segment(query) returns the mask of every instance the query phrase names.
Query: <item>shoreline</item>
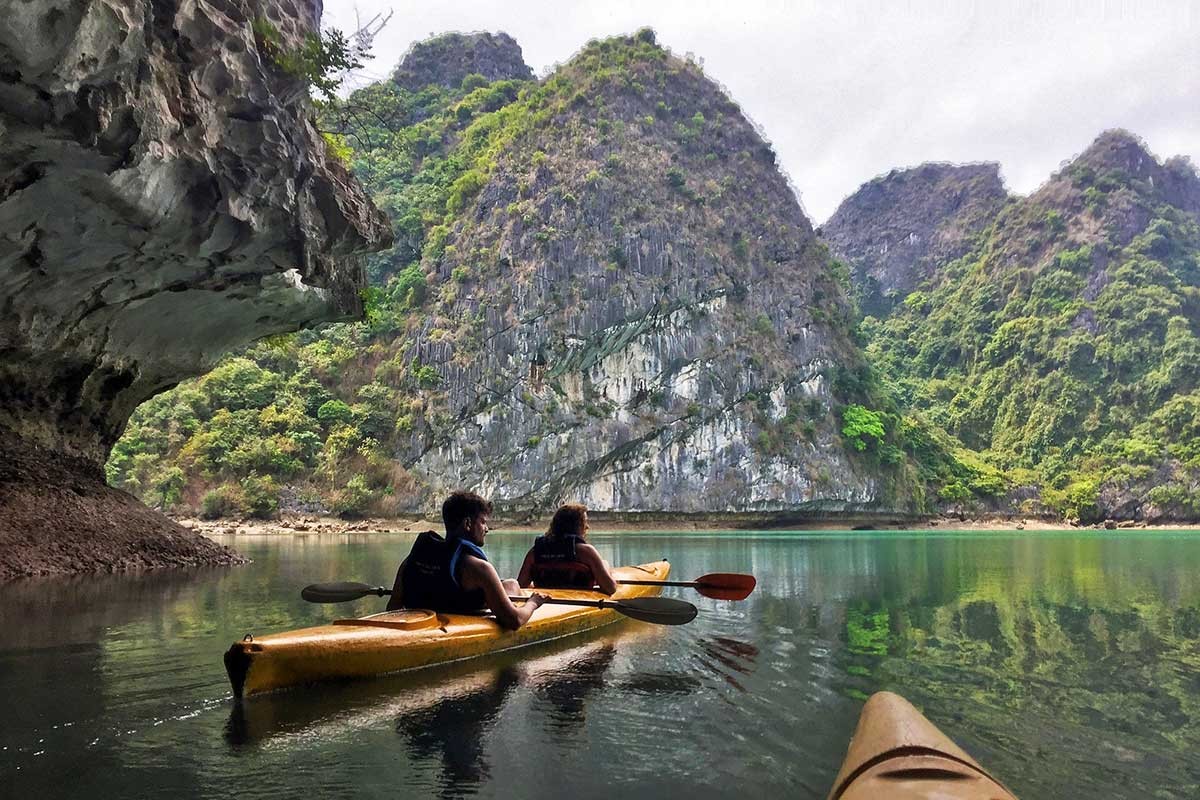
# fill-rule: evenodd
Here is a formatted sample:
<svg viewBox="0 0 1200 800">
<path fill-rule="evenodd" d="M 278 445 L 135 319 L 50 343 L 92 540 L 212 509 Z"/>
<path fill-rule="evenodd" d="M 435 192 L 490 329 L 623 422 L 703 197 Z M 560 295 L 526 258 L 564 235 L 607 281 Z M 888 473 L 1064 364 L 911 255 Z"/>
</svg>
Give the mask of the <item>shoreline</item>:
<svg viewBox="0 0 1200 800">
<path fill-rule="evenodd" d="M 1150 523 L 1127 521 L 1108 524 L 1078 525 L 1034 518 L 992 519 L 959 519 L 955 517 L 939 517 L 921 520 L 879 520 L 874 524 L 863 524 L 862 519 L 792 521 L 788 524 L 772 523 L 755 515 L 743 520 L 731 515 L 702 519 L 690 519 L 686 516 L 655 515 L 646 519 L 631 519 L 623 515 L 618 519 L 593 519 L 592 532 L 596 534 L 631 533 L 684 533 L 688 532 L 729 533 L 760 531 L 863 532 L 895 531 L 900 532 L 975 531 L 984 532 L 1113 531 L 1200 531 L 1200 523 Z M 442 531 L 440 519 L 419 517 L 367 518 L 354 520 L 308 515 L 291 515 L 276 519 L 227 519 L 207 520 L 191 517 L 180 517 L 175 520 L 185 528 L 207 536 L 375 533 L 392 534 L 414 534 L 427 530 Z M 515 522 L 498 519 L 489 533 L 538 535 L 546 531 L 549 521 Z"/>
<path fill-rule="evenodd" d="M 108 572 L 129 572 L 155 569 L 223 566 L 244 563 L 244 558 L 229 548 L 151 509 L 126 492 L 107 486 L 102 468 L 85 459 L 29 445 L 14 434 L 0 431 L 0 583 L 26 578 Z"/>
</svg>

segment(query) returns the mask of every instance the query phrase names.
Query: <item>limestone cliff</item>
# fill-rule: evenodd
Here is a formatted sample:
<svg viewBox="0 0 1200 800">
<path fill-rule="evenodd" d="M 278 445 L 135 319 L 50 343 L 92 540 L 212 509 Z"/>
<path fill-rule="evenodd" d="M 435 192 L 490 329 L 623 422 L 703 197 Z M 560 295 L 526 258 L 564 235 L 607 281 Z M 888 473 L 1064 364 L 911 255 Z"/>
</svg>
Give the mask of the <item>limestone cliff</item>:
<svg viewBox="0 0 1200 800">
<path fill-rule="evenodd" d="M 521 49 L 512 37 L 503 32 L 493 33 L 482 32 L 469 34 L 449 33 L 416 43 L 405 55 L 393 76 L 392 81 L 406 90 L 416 92 L 433 85 L 457 89 L 468 75 L 478 75 L 488 82 L 507 79 L 529 80 L 533 77 L 532 70 L 524 61 Z"/>
<path fill-rule="evenodd" d="M 966 254 L 1009 197 L 1000 179 L 998 164 L 953 165 L 932 163 L 905 170 L 895 170 L 865 184 L 845 200 L 820 230 L 833 253 L 850 265 L 863 312 L 878 316 L 886 313 L 893 305 L 931 276 L 936 267 Z"/>
<path fill-rule="evenodd" d="M 405 364 L 427 377 L 412 435 L 392 454 L 436 494 L 451 486 L 475 485 L 510 508 L 540 510 L 572 497 L 600 510 L 682 512 L 869 508 L 890 503 L 873 471 L 848 456 L 838 428 L 836 375 L 856 364 L 845 293 L 767 146 L 735 104 L 692 63 L 671 56 L 647 34 L 591 44 L 563 68 L 499 113 L 487 140 L 497 145 L 493 162 L 477 171 L 441 243 L 426 250 L 421 265 L 437 294 L 428 312 L 415 319 L 390 365 Z"/>
<path fill-rule="evenodd" d="M 386 244 L 390 227 L 344 168 L 326 155 L 323 141 L 310 122 L 304 86 L 260 55 L 253 28 L 256 19 L 278 28 L 285 46 L 294 46 L 318 24 L 320 4 L 287 0 L 236 0 L 224 3 L 87 1 L 30 3 L 0 0 L 0 269 L 0 430 L 4 446 L 79 465 L 90 490 L 101 480 L 100 466 L 137 404 L 184 378 L 209 368 L 225 351 L 259 337 L 360 312 L 361 269 L 349 255 Z M 0 512 L 0 534 L 6 525 L 21 534 L 21 523 Z M 17 489 L 7 484 L 7 500 L 14 503 Z"/>
<path fill-rule="evenodd" d="M 648 31 L 593 43 L 542 81 L 476 78 L 407 88 L 390 81 L 365 87 L 349 99 L 365 111 L 345 134 L 354 149 L 352 165 L 394 221 L 397 245 L 370 258 L 371 291 L 367 319 L 260 344 L 140 408 L 108 464 L 110 480 L 161 503 L 214 515 L 328 510 L 346 515 L 434 510 L 446 490 L 465 485 L 490 495 L 506 513 L 539 514 L 571 498 L 611 512 L 782 512 L 788 515 L 889 512 L 921 506 L 919 481 L 899 424 L 854 343 L 848 275 L 815 237 L 769 147 L 729 97 L 692 62 L 673 56 Z M 457 75 L 470 57 L 439 40 L 436 47 L 415 46 L 399 71 Z"/>
</svg>

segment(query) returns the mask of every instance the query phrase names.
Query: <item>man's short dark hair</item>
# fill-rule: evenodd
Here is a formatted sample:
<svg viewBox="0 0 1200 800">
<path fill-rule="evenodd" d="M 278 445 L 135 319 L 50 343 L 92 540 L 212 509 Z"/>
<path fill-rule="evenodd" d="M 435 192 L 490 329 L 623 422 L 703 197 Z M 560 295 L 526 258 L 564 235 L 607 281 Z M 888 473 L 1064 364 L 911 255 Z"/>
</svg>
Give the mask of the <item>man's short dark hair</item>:
<svg viewBox="0 0 1200 800">
<path fill-rule="evenodd" d="M 456 533 L 465 519 L 486 514 L 490 515 L 493 511 L 493 504 L 474 492 L 460 490 L 452 493 L 444 502 L 442 508 L 442 517 L 447 533 L 452 535 Z"/>
</svg>

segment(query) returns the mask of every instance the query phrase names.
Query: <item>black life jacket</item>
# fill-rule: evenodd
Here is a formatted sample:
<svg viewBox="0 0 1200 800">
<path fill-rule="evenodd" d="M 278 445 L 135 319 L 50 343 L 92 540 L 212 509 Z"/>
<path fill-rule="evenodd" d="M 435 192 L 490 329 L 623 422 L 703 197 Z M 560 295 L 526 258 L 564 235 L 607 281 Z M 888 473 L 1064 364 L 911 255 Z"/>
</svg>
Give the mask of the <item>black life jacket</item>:
<svg viewBox="0 0 1200 800">
<path fill-rule="evenodd" d="M 581 540 L 576 536 L 551 537 L 544 535 L 535 539 L 533 547 L 534 559 L 531 571 L 531 577 L 535 585 L 540 588 L 592 588 L 595 584 L 595 579 L 589 566 L 578 559 L 577 545 Z"/>
<path fill-rule="evenodd" d="M 472 542 L 464 538 L 449 541 L 433 531 L 427 531 L 419 534 L 405 562 L 402 579 L 403 607 L 460 613 L 477 613 L 487 608 L 485 595 L 482 589 L 464 590 L 458 582 L 463 556 L 469 554 L 487 561 L 483 550 Z"/>
</svg>

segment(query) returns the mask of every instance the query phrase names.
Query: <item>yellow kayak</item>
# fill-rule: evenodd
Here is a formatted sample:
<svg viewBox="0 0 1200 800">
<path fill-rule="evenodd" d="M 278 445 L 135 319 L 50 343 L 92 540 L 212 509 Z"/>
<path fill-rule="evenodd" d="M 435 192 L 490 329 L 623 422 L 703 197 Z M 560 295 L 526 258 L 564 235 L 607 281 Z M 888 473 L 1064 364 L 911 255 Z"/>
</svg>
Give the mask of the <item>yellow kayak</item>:
<svg viewBox="0 0 1200 800">
<path fill-rule="evenodd" d="M 888 692 L 879 692 L 870 697 L 862 711 L 845 759 L 827 800 L 874 800 L 881 797 L 890 800 L 1016 800 L 1015 796 L 1002 785 L 901 696 Z"/>
<path fill-rule="evenodd" d="M 366 677 L 461 660 L 576 634 L 616 622 L 624 617 L 616 610 L 546 604 L 537 609 L 530 620 L 517 631 L 506 631 L 491 617 L 406 609 L 375 614 L 362 618 L 337 620 L 333 624 L 245 639 L 232 645 L 225 655 L 225 664 L 235 695 L 240 697 L 322 681 Z M 665 581 L 671 568 L 666 561 L 613 569 L 615 579 Z M 596 600 L 610 597 L 595 591 L 564 589 L 539 589 L 543 594 L 560 599 Z M 658 595 L 661 586 L 620 585 L 612 600 Z"/>
</svg>

